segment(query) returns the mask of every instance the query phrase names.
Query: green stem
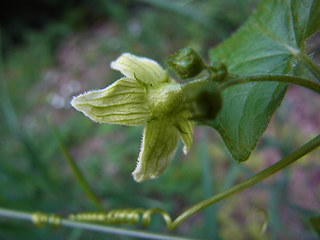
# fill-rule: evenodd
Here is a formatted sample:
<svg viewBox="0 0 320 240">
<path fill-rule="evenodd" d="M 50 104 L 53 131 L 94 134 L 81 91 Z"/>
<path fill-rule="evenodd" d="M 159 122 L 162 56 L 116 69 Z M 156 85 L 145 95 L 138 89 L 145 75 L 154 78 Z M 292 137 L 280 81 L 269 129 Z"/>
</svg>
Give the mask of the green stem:
<svg viewBox="0 0 320 240">
<path fill-rule="evenodd" d="M 103 210 L 104 209 L 98 197 L 97 197 L 87 181 L 70 153 L 68 149 L 63 142 L 58 132 L 53 125 L 51 121 L 49 121 L 49 124 L 56 139 L 58 143 L 62 153 L 71 169 L 75 177 L 84 191 L 88 197 L 92 202 L 99 210 Z"/>
<path fill-rule="evenodd" d="M 310 57 L 303 53 L 299 55 L 299 59 L 310 71 L 317 80 L 320 81 L 320 69 L 319 65 L 316 64 Z"/>
<path fill-rule="evenodd" d="M 187 219 L 198 212 L 211 205 L 229 197 L 230 196 L 250 187 L 251 186 L 256 184 L 286 167 L 296 161 L 300 158 L 309 153 L 315 149 L 320 146 L 320 134 L 302 146 L 292 153 L 282 159 L 276 163 L 265 169 L 245 181 L 234 186 L 207 199 L 196 204 L 189 208 L 176 218 L 173 222 L 170 227 L 172 230 L 178 226 Z"/>
<path fill-rule="evenodd" d="M 320 94 L 320 84 L 317 83 L 313 81 L 303 78 L 294 76 L 284 75 L 257 75 L 253 76 L 250 76 L 238 78 L 237 79 L 228 81 L 221 83 L 220 87 L 222 91 L 229 87 L 239 84 L 247 83 L 252 82 L 260 82 L 265 81 L 290 83 L 291 84 L 299 85 L 314 91 Z"/>
<path fill-rule="evenodd" d="M 78 228 L 88 230 L 101 232 L 105 233 L 123 235 L 142 238 L 148 239 L 171 240 L 190 240 L 192 239 L 181 237 L 171 236 L 169 235 L 159 234 L 141 231 L 125 229 L 95 224 L 78 222 L 61 218 L 59 225 L 66 227 L 74 228 Z M 13 218 L 17 219 L 30 221 L 34 222 L 34 214 L 19 211 L 11 210 L 0 208 L 0 216 L 8 218 Z"/>
</svg>

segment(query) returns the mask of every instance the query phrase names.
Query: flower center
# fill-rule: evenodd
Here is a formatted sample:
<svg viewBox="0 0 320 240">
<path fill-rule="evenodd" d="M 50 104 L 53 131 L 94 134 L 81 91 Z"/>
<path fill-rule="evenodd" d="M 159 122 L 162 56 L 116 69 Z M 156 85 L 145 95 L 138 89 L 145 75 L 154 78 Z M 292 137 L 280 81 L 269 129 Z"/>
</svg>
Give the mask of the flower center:
<svg viewBox="0 0 320 240">
<path fill-rule="evenodd" d="M 171 115 L 171 114 L 177 110 L 181 102 L 182 98 L 182 90 L 180 84 L 176 83 L 165 83 L 149 88 L 148 92 L 147 101 L 148 106 L 150 111 L 156 118 L 160 118 Z"/>
</svg>

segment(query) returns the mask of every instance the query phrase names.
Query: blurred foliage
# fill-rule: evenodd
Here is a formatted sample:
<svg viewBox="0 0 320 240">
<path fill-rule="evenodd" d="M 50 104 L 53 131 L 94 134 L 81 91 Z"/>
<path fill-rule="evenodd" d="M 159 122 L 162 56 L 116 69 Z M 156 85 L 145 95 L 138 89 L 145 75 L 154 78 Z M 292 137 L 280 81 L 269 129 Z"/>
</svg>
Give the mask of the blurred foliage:
<svg viewBox="0 0 320 240">
<path fill-rule="evenodd" d="M 100 0 L 76 0 L 78 1 L 70 0 L 32 0 L 27 2 L 14 0 L 8 2 L 1 7 L 0 22 L 5 34 L 5 41 L 11 44 L 14 43 L 20 43 L 27 40 L 26 33 L 31 30 L 42 30 L 51 25 L 61 25 L 65 28 L 62 32 L 58 31 L 51 36 L 53 38 L 47 43 L 51 44 L 55 43 L 56 38 L 63 35 L 63 31 L 71 31 L 85 28 L 100 20 L 105 20 L 110 17 L 119 16 L 125 16 L 127 11 L 130 7 L 130 1 L 124 0 L 118 1 L 110 0 L 106 1 Z"/>
<path fill-rule="evenodd" d="M 158 60 L 164 66 L 164 59 L 183 46 L 193 47 L 207 57 L 205 51 L 232 33 L 249 15 L 257 1 L 253 0 L 238 1 L 232 0 L 175 1 L 173 5 L 166 1 L 154 0 L 128 1 L 124 0 L 38 1 L 22 2 L 11 1 L 1 9 L 1 33 L 3 61 L 1 65 L 0 164 L 0 206 L 20 210 L 53 212 L 63 215 L 71 212 L 92 210 L 96 208 L 89 200 L 73 176 L 47 123 L 48 118 L 52 119 L 64 143 L 107 210 L 112 208 L 159 207 L 166 209 L 174 217 L 191 204 L 203 199 L 209 194 L 206 186 L 212 181 L 214 193 L 224 189 L 242 180 L 280 158 L 301 144 L 316 132 L 317 121 L 305 131 L 291 132 L 292 128 L 301 128 L 299 116 L 290 114 L 299 111 L 297 101 L 312 106 L 304 116 L 309 116 L 312 122 L 318 106 L 307 102 L 311 98 L 308 92 L 297 100 L 291 100 L 301 93 L 294 88 L 288 94 L 290 101 L 284 102 L 259 147 L 248 162 L 243 165 L 237 165 L 231 159 L 219 136 L 210 128 L 205 141 L 197 128 L 194 147 L 187 156 L 183 155 L 180 147 L 169 170 L 161 178 L 140 184 L 134 182 L 130 174 L 135 166 L 141 139 L 142 127 L 135 128 L 95 123 L 71 109 L 69 103 L 72 96 L 91 88 L 101 88 L 117 79 L 118 74 L 109 70 L 108 64 L 123 52 L 128 51 Z M 206 238 L 213 235 L 225 239 L 312 239 L 316 236 L 308 224 L 308 218 L 320 209 L 319 167 L 315 159 L 319 159 L 320 153 L 316 151 L 291 170 L 217 205 L 211 217 L 200 213 L 182 225 L 173 233 Z M 0 219 L 0 239 L 107 239 L 105 234 L 59 228 L 37 228 L 30 223 Z M 204 177 L 199 153 L 204 151 L 205 146 L 209 146 L 207 155 L 214 165 L 210 169 L 211 175 Z M 265 234 L 259 233 L 265 220 L 257 213 L 259 209 L 266 209 L 269 213 L 271 221 Z M 157 218 L 148 230 L 165 231 L 163 221 Z M 206 219 L 213 219 L 219 227 L 219 231 L 212 226 Z M 112 236 L 112 239 L 131 239 L 123 236 Z M 195 20 L 194 11 L 200 16 L 201 21 Z M 314 191 L 318 191 L 318 196 L 314 196 Z"/>
</svg>

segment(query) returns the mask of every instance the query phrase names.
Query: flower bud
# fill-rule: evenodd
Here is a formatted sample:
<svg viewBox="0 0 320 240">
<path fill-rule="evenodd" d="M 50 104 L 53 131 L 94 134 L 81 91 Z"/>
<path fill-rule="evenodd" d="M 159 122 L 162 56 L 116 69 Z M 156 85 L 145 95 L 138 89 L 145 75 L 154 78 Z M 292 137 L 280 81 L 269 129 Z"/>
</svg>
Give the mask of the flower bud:
<svg viewBox="0 0 320 240">
<path fill-rule="evenodd" d="M 210 81 L 195 81 L 184 85 L 183 89 L 184 97 L 184 101 L 187 107 L 190 111 L 192 115 L 191 119 L 197 121 L 203 121 L 214 120 L 220 111 L 222 107 L 222 98 L 221 93 L 218 87 L 214 82 Z"/>
<path fill-rule="evenodd" d="M 179 75 L 179 77 L 183 79 L 190 78 L 197 76 L 205 67 L 205 65 L 202 58 L 201 57 L 197 52 L 190 48 L 183 48 L 173 55 L 168 57 L 169 58 L 168 63 L 173 70 Z"/>
</svg>

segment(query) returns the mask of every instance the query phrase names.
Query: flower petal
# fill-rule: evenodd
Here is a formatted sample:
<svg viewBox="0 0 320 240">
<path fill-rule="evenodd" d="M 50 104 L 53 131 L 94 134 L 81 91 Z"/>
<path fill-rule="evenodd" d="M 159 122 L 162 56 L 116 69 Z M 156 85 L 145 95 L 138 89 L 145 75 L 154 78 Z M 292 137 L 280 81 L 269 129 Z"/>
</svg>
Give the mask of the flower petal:
<svg viewBox="0 0 320 240">
<path fill-rule="evenodd" d="M 142 144 L 136 169 L 134 170 L 133 175 L 134 179 L 139 182 L 149 179 L 155 178 L 161 175 L 166 169 L 170 163 L 177 148 L 178 144 L 178 130 L 168 121 L 154 119 L 146 127 L 144 131 Z"/>
<path fill-rule="evenodd" d="M 126 125 L 136 125 L 146 123 L 150 117 L 150 113 L 145 103 L 146 101 L 146 91 L 144 87 L 134 79 L 127 78 L 123 78 L 104 89 L 90 91 L 73 98 L 71 105 L 93 120 L 99 122 L 116 123 Z"/>
<path fill-rule="evenodd" d="M 193 121 L 190 120 L 191 116 L 191 113 L 188 111 L 184 111 L 180 113 L 177 120 L 177 127 L 179 131 L 181 138 L 185 146 L 184 146 L 183 150 L 184 154 L 188 154 L 187 153 L 191 147 L 192 143 L 193 143 L 194 125 Z"/>
<path fill-rule="evenodd" d="M 129 53 L 124 53 L 117 59 L 111 63 L 111 68 L 119 71 L 127 77 L 135 79 L 136 78 L 141 81 L 148 84 L 155 84 L 166 81 L 168 77 L 167 73 L 158 63 L 153 60 L 143 57 L 136 56 Z"/>
</svg>

